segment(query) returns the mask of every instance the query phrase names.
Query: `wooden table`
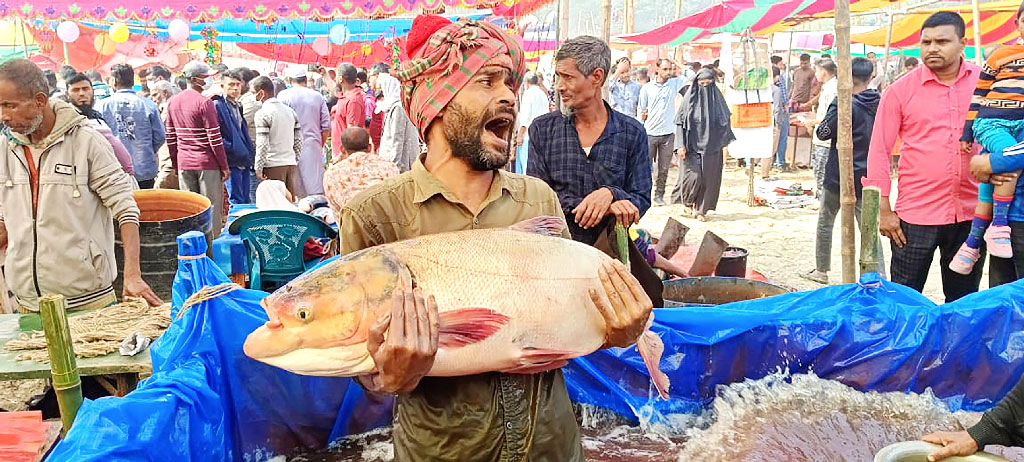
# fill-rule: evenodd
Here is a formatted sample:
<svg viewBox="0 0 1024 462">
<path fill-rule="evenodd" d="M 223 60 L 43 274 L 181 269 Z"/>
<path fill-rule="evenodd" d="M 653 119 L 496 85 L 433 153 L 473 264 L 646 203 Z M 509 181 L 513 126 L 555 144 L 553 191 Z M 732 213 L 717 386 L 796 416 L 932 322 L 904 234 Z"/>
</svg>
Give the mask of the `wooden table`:
<svg viewBox="0 0 1024 462">
<path fill-rule="evenodd" d="M 152 366 L 149 348 L 134 356 L 123 356 L 116 352 L 103 356 L 91 358 L 76 358 L 79 376 L 94 376 L 100 384 L 115 396 L 123 396 L 134 389 L 141 374 L 148 375 L 152 373 Z M 13 380 L 50 378 L 50 364 L 31 361 L 17 361 L 17 356 L 22 352 L 5 350 L 3 346 L 10 340 L 17 338 L 20 332 L 31 331 L 20 326 L 33 324 L 31 317 L 37 315 L 3 314 L 0 317 L 0 380 Z"/>
</svg>

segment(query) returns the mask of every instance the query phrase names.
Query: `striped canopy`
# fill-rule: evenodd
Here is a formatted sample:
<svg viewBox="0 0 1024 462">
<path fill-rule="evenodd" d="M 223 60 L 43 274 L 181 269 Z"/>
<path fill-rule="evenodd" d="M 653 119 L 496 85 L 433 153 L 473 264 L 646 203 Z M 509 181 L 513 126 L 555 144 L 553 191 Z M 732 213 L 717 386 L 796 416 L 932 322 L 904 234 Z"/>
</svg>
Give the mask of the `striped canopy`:
<svg viewBox="0 0 1024 462">
<path fill-rule="evenodd" d="M 225 19 L 266 21 L 276 19 L 299 19 L 328 20 L 347 17 L 380 18 L 406 13 L 439 12 L 449 8 L 491 8 L 494 14 L 505 17 L 517 17 L 531 12 L 554 0 L 264 0 L 0 0 L 0 18 L 16 16 L 26 19 L 112 21 L 152 21 L 179 18 L 194 22 L 210 22 Z"/>
<path fill-rule="evenodd" d="M 740 33 L 749 30 L 758 35 L 786 30 L 795 25 L 810 20 L 834 15 L 834 0 L 725 0 L 718 4 L 714 5 L 699 12 L 648 32 L 616 36 L 617 42 L 644 45 L 675 46 L 710 36 L 715 33 Z M 856 12 L 868 11 L 892 5 L 890 0 L 851 0 L 851 11 Z"/>
<path fill-rule="evenodd" d="M 1016 0 L 982 3 L 981 12 L 982 46 L 1011 43 L 1021 38 L 1016 26 L 1016 12 L 1021 4 Z M 927 18 L 936 11 L 956 11 L 962 16 L 967 26 L 966 36 L 970 45 L 974 46 L 974 23 L 970 4 L 958 7 L 912 11 L 893 22 L 892 48 L 916 48 L 919 44 L 921 27 Z M 851 36 L 853 42 L 884 47 L 888 30 L 887 26 L 868 32 Z"/>
</svg>

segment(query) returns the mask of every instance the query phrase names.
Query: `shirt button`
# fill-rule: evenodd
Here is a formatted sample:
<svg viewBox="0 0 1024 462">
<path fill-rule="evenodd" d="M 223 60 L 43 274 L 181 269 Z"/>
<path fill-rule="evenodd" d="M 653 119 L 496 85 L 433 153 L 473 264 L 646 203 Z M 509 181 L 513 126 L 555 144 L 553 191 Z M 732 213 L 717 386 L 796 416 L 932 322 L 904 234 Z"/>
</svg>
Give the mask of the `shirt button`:
<svg viewBox="0 0 1024 462">
<path fill-rule="evenodd" d="M 473 222 L 474 226 L 478 226 L 479 224 L 479 219 L 478 217 L 474 217 Z"/>
<path fill-rule="evenodd" d="M 506 422 L 506 428 L 508 429 L 512 429 L 513 425 L 512 422 Z"/>
</svg>

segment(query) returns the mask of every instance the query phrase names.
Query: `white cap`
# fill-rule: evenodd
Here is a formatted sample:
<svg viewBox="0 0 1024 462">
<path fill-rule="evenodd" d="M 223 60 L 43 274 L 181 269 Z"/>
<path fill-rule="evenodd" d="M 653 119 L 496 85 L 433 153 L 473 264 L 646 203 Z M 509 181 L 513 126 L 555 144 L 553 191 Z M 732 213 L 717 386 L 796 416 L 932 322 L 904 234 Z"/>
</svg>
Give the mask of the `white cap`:
<svg viewBox="0 0 1024 462">
<path fill-rule="evenodd" d="M 299 79 L 307 77 L 307 72 L 305 66 L 293 66 L 288 68 L 285 72 L 285 77 L 291 79 Z"/>
</svg>

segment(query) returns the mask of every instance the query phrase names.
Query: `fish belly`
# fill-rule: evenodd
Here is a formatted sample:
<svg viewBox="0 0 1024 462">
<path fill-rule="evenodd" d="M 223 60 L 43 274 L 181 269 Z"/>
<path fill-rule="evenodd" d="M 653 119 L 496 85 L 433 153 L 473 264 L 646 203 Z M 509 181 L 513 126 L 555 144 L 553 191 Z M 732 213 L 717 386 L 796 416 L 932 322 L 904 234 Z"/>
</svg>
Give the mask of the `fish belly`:
<svg viewBox="0 0 1024 462">
<path fill-rule="evenodd" d="M 598 274 L 598 266 L 609 258 L 598 250 L 569 240 L 510 230 L 476 230 L 428 236 L 389 245 L 397 257 L 407 265 L 417 285 L 426 293 L 435 296 L 440 312 L 485 308 L 509 317 L 508 321 L 493 335 L 478 342 L 456 347 L 440 348 L 429 376 L 459 376 L 494 371 L 532 370 L 530 366 L 586 355 L 598 349 L 604 342 L 605 322 L 588 295 L 591 288 L 603 294 Z"/>
</svg>

